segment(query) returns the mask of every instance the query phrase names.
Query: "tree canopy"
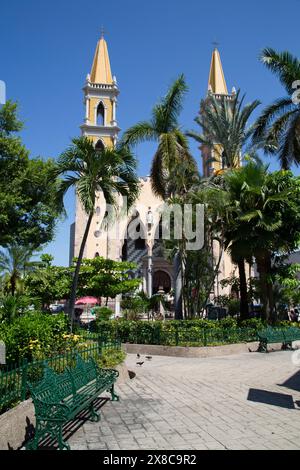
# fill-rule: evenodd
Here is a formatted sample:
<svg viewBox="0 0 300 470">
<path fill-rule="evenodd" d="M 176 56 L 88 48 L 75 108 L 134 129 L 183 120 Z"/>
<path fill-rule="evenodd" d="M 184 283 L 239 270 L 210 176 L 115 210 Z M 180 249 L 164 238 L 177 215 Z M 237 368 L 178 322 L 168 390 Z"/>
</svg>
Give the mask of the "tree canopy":
<svg viewBox="0 0 300 470">
<path fill-rule="evenodd" d="M 29 159 L 29 153 L 16 134 L 24 126 L 17 116 L 17 105 L 9 101 L 0 109 L 0 179 L 1 183 L 0 190 L 0 247 L 15 244 L 26 246 L 30 246 L 34 249 L 52 240 L 54 235 L 55 223 L 60 211 L 56 201 L 57 181 L 53 176 L 54 161 L 50 159 L 46 160 L 39 158 Z"/>
</svg>

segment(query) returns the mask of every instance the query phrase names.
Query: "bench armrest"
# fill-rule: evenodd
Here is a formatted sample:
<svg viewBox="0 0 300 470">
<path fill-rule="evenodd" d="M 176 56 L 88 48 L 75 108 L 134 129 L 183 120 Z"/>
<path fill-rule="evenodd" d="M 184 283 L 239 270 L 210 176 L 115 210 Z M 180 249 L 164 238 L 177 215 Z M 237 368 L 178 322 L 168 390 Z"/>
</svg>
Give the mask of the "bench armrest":
<svg viewBox="0 0 300 470">
<path fill-rule="evenodd" d="M 35 408 L 36 418 L 44 418 L 50 420 L 59 420 L 63 419 L 63 420 L 67 419 L 70 412 L 70 408 L 65 404 L 63 403 L 51 402 L 41 399 L 37 397 L 32 397 L 33 403 Z"/>
</svg>

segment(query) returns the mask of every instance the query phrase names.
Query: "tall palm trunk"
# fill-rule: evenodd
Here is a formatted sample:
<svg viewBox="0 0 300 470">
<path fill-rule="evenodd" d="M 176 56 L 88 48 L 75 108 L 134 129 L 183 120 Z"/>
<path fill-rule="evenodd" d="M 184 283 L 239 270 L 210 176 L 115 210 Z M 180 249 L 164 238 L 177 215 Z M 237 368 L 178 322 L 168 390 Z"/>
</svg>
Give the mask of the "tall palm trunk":
<svg viewBox="0 0 300 470">
<path fill-rule="evenodd" d="M 175 304 L 175 320 L 179 320 L 183 319 L 182 298 L 182 269 L 181 254 L 179 250 L 175 255 L 174 260 L 174 272 L 175 280 L 174 284 L 175 290 L 174 302 Z"/>
<path fill-rule="evenodd" d="M 259 275 L 260 294 L 261 300 L 263 307 L 263 313 L 265 318 L 268 322 L 273 320 L 274 303 L 273 298 L 273 287 L 269 277 L 271 272 L 271 255 L 266 252 L 256 256 L 257 268 Z"/>
<path fill-rule="evenodd" d="M 245 262 L 244 258 L 240 258 L 237 263 L 239 271 L 240 291 L 240 313 L 241 319 L 247 319 L 249 316 L 248 298 L 247 287 L 246 275 L 245 268 Z"/>
<path fill-rule="evenodd" d="M 17 276 L 15 270 L 12 275 L 10 280 L 11 288 L 11 292 L 12 296 L 14 296 L 16 291 L 17 280 Z"/>
<path fill-rule="evenodd" d="M 78 258 L 75 271 L 74 274 L 73 279 L 69 304 L 69 313 L 71 324 L 71 332 L 73 331 L 74 315 L 74 311 L 78 281 L 80 269 L 83 257 L 83 255 L 91 224 L 93 216 L 93 212 L 89 215 L 88 219 L 83 238 L 81 244 Z"/>
</svg>

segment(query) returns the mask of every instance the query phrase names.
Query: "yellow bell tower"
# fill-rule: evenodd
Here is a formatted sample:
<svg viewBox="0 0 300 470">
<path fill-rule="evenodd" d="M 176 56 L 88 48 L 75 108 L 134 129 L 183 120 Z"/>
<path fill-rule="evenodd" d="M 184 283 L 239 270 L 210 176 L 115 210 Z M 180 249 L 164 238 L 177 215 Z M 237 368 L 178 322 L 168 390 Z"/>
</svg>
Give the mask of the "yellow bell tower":
<svg viewBox="0 0 300 470">
<path fill-rule="evenodd" d="M 120 130 L 117 124 L 116 115 L 117 99 L 119 92 L 117 84 L 116 77 L 112 76 L 108 51 L 107 44 L 102 33 L 101 37 L 97 44 L 91 71 L 87 76 L 85 85 L 83 89 L 84 93 L 84 100 L 86 112 L 84 124 L 80 126 L 83 135 L 92 139 L 97 148 L 111 147 L 116 145 L 118 134 Z"/>
<path fill-rule="evenodd" d="M 229 101 L 233 100 L 236 94 L 234 87 L 230 95 L 228 92 L 219 51 L 215 48 L 212 54 L 208 85 L 207 100 L 210 96 L 214 96 L 216 100 L 225 99 Z M 222 146 L 215 141 L 213 149 L 209 148 L 206 146 L 201 146 L 201 150 L 203 163 L 203 175 L 207 177 L 222 170 Z M 203 103 L 200 110 L 200 114 L 203 113 Z"/>
</svg>

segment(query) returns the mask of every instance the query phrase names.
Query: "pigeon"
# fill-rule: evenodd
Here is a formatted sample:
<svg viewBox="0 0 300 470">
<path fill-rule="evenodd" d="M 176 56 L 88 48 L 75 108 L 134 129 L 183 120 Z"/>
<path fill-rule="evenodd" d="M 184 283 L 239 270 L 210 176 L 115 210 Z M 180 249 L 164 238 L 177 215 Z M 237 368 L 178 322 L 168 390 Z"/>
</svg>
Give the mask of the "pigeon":
<svg viewBox="0 0 300 470">
<path fill-rule="evenodd" d="M 146 356 L 146 359 L 150 361 L 152 358 L 152 356 Z"/>
<path fill-rule="evenodd" d="M 145 363 L 143 362 L 137 362 L 136 364 L 140 366 L 141 366 Z"/>
<path fill-rule="evenodd" d="M 137 353 L 137 359 L 140 359 L 140 355 L 141 354 Z"/>
</svg>

